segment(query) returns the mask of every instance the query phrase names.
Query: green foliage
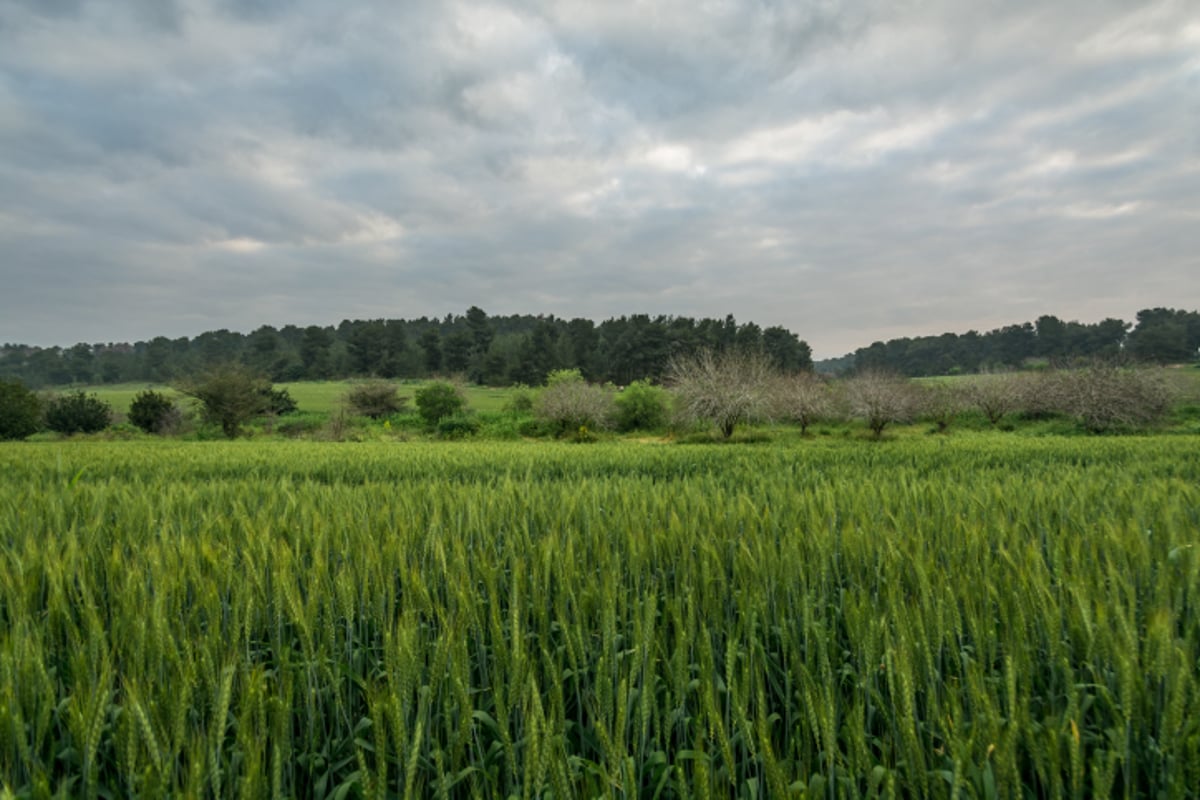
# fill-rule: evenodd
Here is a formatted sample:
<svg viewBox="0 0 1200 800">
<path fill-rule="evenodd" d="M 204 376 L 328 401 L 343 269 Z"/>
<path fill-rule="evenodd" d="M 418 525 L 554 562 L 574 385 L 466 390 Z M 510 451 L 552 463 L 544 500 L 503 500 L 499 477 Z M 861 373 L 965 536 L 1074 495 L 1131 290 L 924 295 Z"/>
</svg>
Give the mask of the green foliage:
<svg viewBox="0 0 1200 800">
<path fill-rule="evenodd" d="M 669 396 L 665 390 L 647 381 L 638 380 L 631 383 L 615 397 L 616 410 L 615 421 L 618 430 L 624 432 L 637 430 L 650 431 L 660 430 L 666 426 L 668 420 Z"/>
<path fill-rule="evenodd" d="M 532 414 L 534 410 L 535 395 L 527 386 L 519 385 L 514 388 L 508 401 L 504 406 L 504 411 L 514 416 L 523 416 Z"/>
<path fill-rule="evenodd" d="M 382 419 L 403 410 L 407 399 L 398 395 L 397 385 L 382 381 L 369 381 L 354 385 L 345 396 L 346 404 L 351 413 L 376 419 Z"/>
<path fill-rule="evenodd" d="M 560 369 L 552 370 L 547 373 L 545 381 L 546 388 L 561 384 L 576 384 L 586 381 L 578 368 L 571 368 L 569 369 Z"/>
<path fill-rule="evenodd" d="M 520 420 L 518 424 L 518 432 L 522 437 L 535 438 L 542 438 L 554 436 L 560 431 L 560 426 L 553 422 L 545 419 L 535 417 Z"/>
<path fill-rule="evenodd" d="M 436 427 L 442 419 L 460 414 L 465 410 L 466 402 L 461 390 L 455 384 L 445 381 L 434 381 L 422 387 L 415 392 L 415 402 L 420 416 L 428 426 Z"/>
<path fill-rule="evenodd" d="M 0 440 L 22 439 L 36 432 L 40 426 L 42 415 L 42 407 L 37 395 L 26 387 L 20 381 L 0 379 Z"/>
<path fill-rule="evenodd" d="M 288 389 L 268 386 L 263 393 L 265 413 L 280 415 L 290 414 L 297 410 L 297 406 Z"/>
<path fill-rule="evenodd" d="M 1200 627 L 1193 603 L 1200 560 L 1200 469 L 1194 436 L 1022 439 L 989 431 L 951 439 L 921 436 L 878 447 L 825 438 L 790 446 L 711 447 L 489 442 L 396 444 L 93 442 L 0 446 L 0 687 L 2 792 L 18 797 L 740 797 L 1190 797 L 1200 782 Z"/>
<path fill-rule="evenodd" d="M 204 419 L 220 426 L 225 437 L 232 439 L 240 434 L 242 426 L 254 418 L 271 410 L 273 389 L 267 380 L 257 373 L 241 365 L 227 365 L 212 369 L 193 382 L 183 384 L 178 388 L 181 392 L 197 399 L 201 404 Z"/>
<path fill-rule="evenodd" d="M 515 440 L 521 437 L 520 427 L 521 419 L 510 413 L 500 412 L 485 412 L 475 415 L 475 419 L 480 423 L 479 435 L 493 440 Z"/>
<path fill-rule="evenodd" d="M 145 390 L 138 393 L 131 402 L 128 414 L 128 421 L 146 433 L 159 434 L 165 433 L 178 426 L 180 415 L 173 401 L 163 393 L 152 390 Z"/>
<path fill-rule="evenodd" d="M 441 417 L 436 424 L 436 430 L 439 437 L 446 439 L 459 439 L 473 436 L 479 432 L 481 426 L 480 422 L 473 417 L 462 413 Z"/>
<path fill-rule="evenodd" d="M 298 438 L 318 435 L 328 421 L 327 415 L 310 412 L 292 412 L 286 419 L 279 421 L 275 429 L 280 435 L 292 438 Z"/>
<path fill-rule="evenodd" d="M 47 404 L 45 414 L 46 425 L 49 429 L 62 434 L 85 433 L 94 433 L 102 430 L 110 424 L 112 414 L 110 406 L 92 394 L 77 391 L 52 398 Z"/>
</svg>

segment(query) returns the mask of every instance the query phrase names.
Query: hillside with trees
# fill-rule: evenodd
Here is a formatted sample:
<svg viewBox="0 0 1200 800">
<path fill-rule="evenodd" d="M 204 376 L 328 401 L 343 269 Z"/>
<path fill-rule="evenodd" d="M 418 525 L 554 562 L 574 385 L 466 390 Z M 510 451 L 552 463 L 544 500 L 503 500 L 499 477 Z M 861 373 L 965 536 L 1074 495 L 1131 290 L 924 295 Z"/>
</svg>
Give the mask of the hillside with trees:
<svg viewBox="0 0 1200 800">
<path fill-rule="evenodd" d="M 247 334 L 222 329 L 174 339 L 163 336 L 132 343 L 80 343 L 67 348 L 17 344 L 0 345 L 0 377 L 19 380 L 31 387 L 179 381 L 219 365 L 239 363 L 275 382 L 370 377 L 397 380 L 457 374 L 474 383 L 490 385 L 540 384 L 551 371 L 577 369 L 586 380 L 627 385 L 637 380 L 662 381 L 672 360 L 705 351 L 741 350 L 764 353 L 772 367 L 788 373 L 813 369 L 810 346 L 791 330 L 778 326 L 763 328 L 753 322 L 738 323 L 731 314 L 722 319 L 636 314 L 601 321 L 545 315 L 491 316 L 474 305 L 463 314 L 441 318 L 345 320 L 335 326 L 264 325 Z M 968 374 L 1040 366 L 1064 367 L 1099 361 L 1127 360 L 1150 364 L 1194 363 L 1200 352 L 1200 312 L 1155 307 L 1137 312 L 1135 323 L 1112 318 L 1093 323 L 1063 320 L 1052 315 L 983 332 L 949 333 L 876 342 L 842 357 L 816 363 L 816 370 L 831 373 L 886 371 L 908 376 Z"/>
<path fill-rule="evenodd" d="M 1200 355 L 1200 312 L 1160 308 L 1139 310 L 1135 324 L 1111 317 L 1096 323 L 1064 321 L 1054 315 L 1043 315 L 1035 321 L 1009 325 L 983 333 L 973 330 L 961 334 L 949 333 L 911 338 L 898 338 L 860 348 L 848 356 L 817 364 L 818 369 L 829 372 L 887 370 L 912 377 L 963 374 L 1021 368 L 1036 363 L 1052 366 L 1067 366 L 1088 362 L 1127 359 L 1150 364 L 1186 363 L 1196 361 Z"/>
<path fill-rule="evenodd" d="M 763 352 L 776 368 L 791 372 L 812 369 L 811 347 L 794 333 L 780 326 L 763 328 L 752 322 L 739 324 L 731 315 L 722 319 L 635 315 L 610 318 L 598 324 L 589 319 L 530 315 L 490 316 L 474 305 L 464 314 L 442 318 L 345 320 L 336 326 L 262 326 L 247 335 L 223 329 L 175 339 L 162 336 L 134 343 L 78 344 L 68 348 L 7 344 L 0 348 L 0 376 L 18 379 L 33 387 L 139 382 L 170 383 L 224 364 L 241 363 L 275 382 L 370 377 L 389 379 L 421 379 L 438 375 L 461 375 L 471 382 L 490 385 L 540 384 L 552 370 L 577 369 L 588 381 L 627 384 L 642 379 L 660 380 L 673 357 L 705 349 L 722 350 L 732 347 Z"/>
</svg>

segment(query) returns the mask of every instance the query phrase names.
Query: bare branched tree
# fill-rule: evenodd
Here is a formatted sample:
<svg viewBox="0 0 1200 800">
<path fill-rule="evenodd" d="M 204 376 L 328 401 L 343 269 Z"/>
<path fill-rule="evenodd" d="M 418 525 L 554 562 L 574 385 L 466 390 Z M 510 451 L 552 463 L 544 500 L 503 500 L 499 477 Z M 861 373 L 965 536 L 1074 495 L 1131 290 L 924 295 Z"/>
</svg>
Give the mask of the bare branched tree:
<svg viewBox="0 0 1200 800">
<path fill-rule="evenodd" d="M 679 413 L 686 419 L 706 421 L 714 424 L 725 438 L 730 438 L 737 424 L 770 417 L 775 373 L 767 357 L 756 350 L 731 349 L 717 353 L 705 350 L 688 357 L 675 358 L 668 367 L 667 384 L 677 397 Z"/>
<path fill-rule="evenodd" d="M 954 419 L 967 405 L 964 389 L 957 384 L 936 382 L 921 386 L 917 400 L 919 404 L 919 414 L 935 424 L 939 433 L 945 433 Z"/>
<path fill-rule="evenodd" d="M 846 390 L 852 415 L 863 419 L 876 438 L 880 438 L 887 424 L 910 420 L 917 409 L 917 398 L 913 385 L 905 378 L 888 373 L 871 371 L 858 374 L 847 381 Z"/>
<path fill-rule="evenodd" d="M 1064 377 L 1068 375 L 1068 371 L 1049 370 L 1045 371 L 1024 373 L 1019 376 L 1018 387 L 1018 411 L 1027 418 L 1046 418 L 1065 413 L 1069 405 L 1068 397 L 1070 393 L 1069 381 Z"/>
<path fill-rule="evenodd" d="M 1090 431 L 1098 432 L 1121 427 L 1139 427 L 1159 422 L 1169 411 L 1173 400 L 1171 388 L 1162 369 L 1134 368 L 1098 365 L 1062 373 L 1064 410 L 1076 418 Z"/>
<path fill-rule="evenodd" d="M 969 403 L 983 414 L 994 427 L 1006 415 L 1017 410 L 1020 406 L 1022 398 L 1021 380 L 1016 374 L 982 374 L 972 379 L 967 388 Z"/>
<path fill-rule="evenodd" d="M 607 429 L 612 426 L 615 407 L 612 393 L 608 388 L 587 383 L 578 370 L 557 370 L 549 375 L 547 388 L 542 389 L 533 405 L 537 416 L 553 425 L 560 436 L 585 436 L 588 430 L 593 431 Z"/>
<path fill-rule="evenodd" d="M 778 419 L 793 421 L 800 426 L 802 436 L 812 424 L 833 415 L 834 400 L 829 384 L 818 376 L 810 372 L 800 372 L 780 376 L 775 382 L 772 401 L 773 415 Z"/>
</svg>

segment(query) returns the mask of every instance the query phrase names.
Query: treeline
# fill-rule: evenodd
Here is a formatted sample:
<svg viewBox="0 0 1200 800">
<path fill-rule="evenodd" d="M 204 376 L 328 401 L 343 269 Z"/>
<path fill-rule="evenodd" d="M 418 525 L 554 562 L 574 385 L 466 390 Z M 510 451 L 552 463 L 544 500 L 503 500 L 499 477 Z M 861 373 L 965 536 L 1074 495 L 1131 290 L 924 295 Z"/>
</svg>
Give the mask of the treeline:
<svg viewBox="0 0 1200 800">
<path fill-rule="evenodd" d="M 737 322 L 731 314 L 723 319 L 638 315 L 610 318 L 598 324 L 588 319 L 535 315 L 490 316 L 474 305 L 464 314 L 442 318 L 345 320 L 336 326 L 262 326 L 247 335 L 223 329 L 175 339 L 162 336 L 133 343 L 81 343 L 66 348 L 11 344 L 0 346 L 0 377 L 16 378 L 32 387 L 133 382 L 168 382 L 199 373 L 219 364 L 241 363 L 278 382 L 370 376 L 391 379 L 418 379 L 441 375 L 462 375 L 472 382 L 489 385 L 538 384 L 553 370 L 577 368 L 588 381 L 624 384 L 640 379 L 661 380 L 672 358 L 705 350 L 717 352 L 732 348 L 765 353 L 776 368 L 789 373 L 813 368 L 810 345 L 785 328 Z M 876 342 L 843 357 L 821 362 L 816 368 L 826 372 L 885 370 L 909 376 L 965 374 L 1021 368 L 1034 364 L 1067 367 L 1077 364 L 1125 359 L 1157 364 L 1193 362 L 1200 352 L 1200 312 L 1157 308 L 1138 311 L 1135 324 L 1111 317 L 1095 323 L 1064 321 L 1053 315 L 984 332 L 972 331 Z"/>
<path fill-rule="evenodd" d="M 624 384 L 643 379 L 660 380 L 673 357 L 705 350 L 720 351 L 731 348 L 763 352 L 779 370 L 794 372 L 812 368 L 811 348 L 794 333 L 780 326 L 763 328 L 752 322 L 739 324 L 731 314 L 723 319 L 638 315 L 623 316 L 596 323 L 589 319 L 534 315 L 491 316 L 474 305 L 464 314 L 442 318 L 346 320 L 335 326 L 261 326 L 248 335 L 223 329 L 174 339 L 162 336 L 134 343 L 78 344 L 68 348 L 7 344 L 0 348 L 0 377 L 16 378 L 32 387 L 131 382 L 171 382 L 224 364 L 241 363 L 276 381 L 322 380 L 369 376 L 390 379 L 425 378 L 436 375 L 462 375 L 472 382 L 489 385 L 540 384 L 552 370 L 578 369 L 588 381 Z"/>
<path fill-rule="evenodd" d="M 1138 311 L 1135 325 L 1119 319 L 1109 318 L 1090 324 L 1064 320 L 1052 315 L 1043 315 L 1034 322 L 1010 325 L 983 333 L 972 330 L 963 334 L 949 333 L 933 336 L 894 339 L 858 349 L 849 357 L 822 363 L 819 367 L 831 372 L 854 370 L 887 370 L 910 376 L 954 375 L 1019 368 L 1038 362 L 1054 366 L 1065 366 L 1096 361 L 1111 361 L 1123 358 L 1154 364 L 1188 363 L 1196 360 L 1200 351 L 1200 312 L 1156 308 Z"/>
</svg>

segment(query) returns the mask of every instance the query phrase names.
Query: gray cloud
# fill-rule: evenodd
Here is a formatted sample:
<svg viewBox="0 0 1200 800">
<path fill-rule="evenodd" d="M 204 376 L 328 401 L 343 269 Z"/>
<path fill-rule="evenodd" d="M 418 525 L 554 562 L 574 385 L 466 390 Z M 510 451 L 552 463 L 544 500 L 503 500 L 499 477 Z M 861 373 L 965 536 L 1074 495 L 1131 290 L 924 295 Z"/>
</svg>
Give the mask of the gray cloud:
<svg viewBox="0 0 1200 800">
<path fill-rule="evenodd" d="M 989 327 L 1052 313 L 1088 321 L 1164 304 L 1195 306 L 1200 286 L 1200 14 L 1187 2 L 933 3 L 664 2 L 631 7 L 574 0 L 319 3 L 314 0 L 11 2 L 0 5 L 0 279 L 0 340 L 66 344 L 361 317 L 440 315 L 478 304 L 495 313 L 531 312 L 598 317 L 637 312 L 724 316 L 789 326 L 829 357 L 885 337 Z"/>
</svg>

